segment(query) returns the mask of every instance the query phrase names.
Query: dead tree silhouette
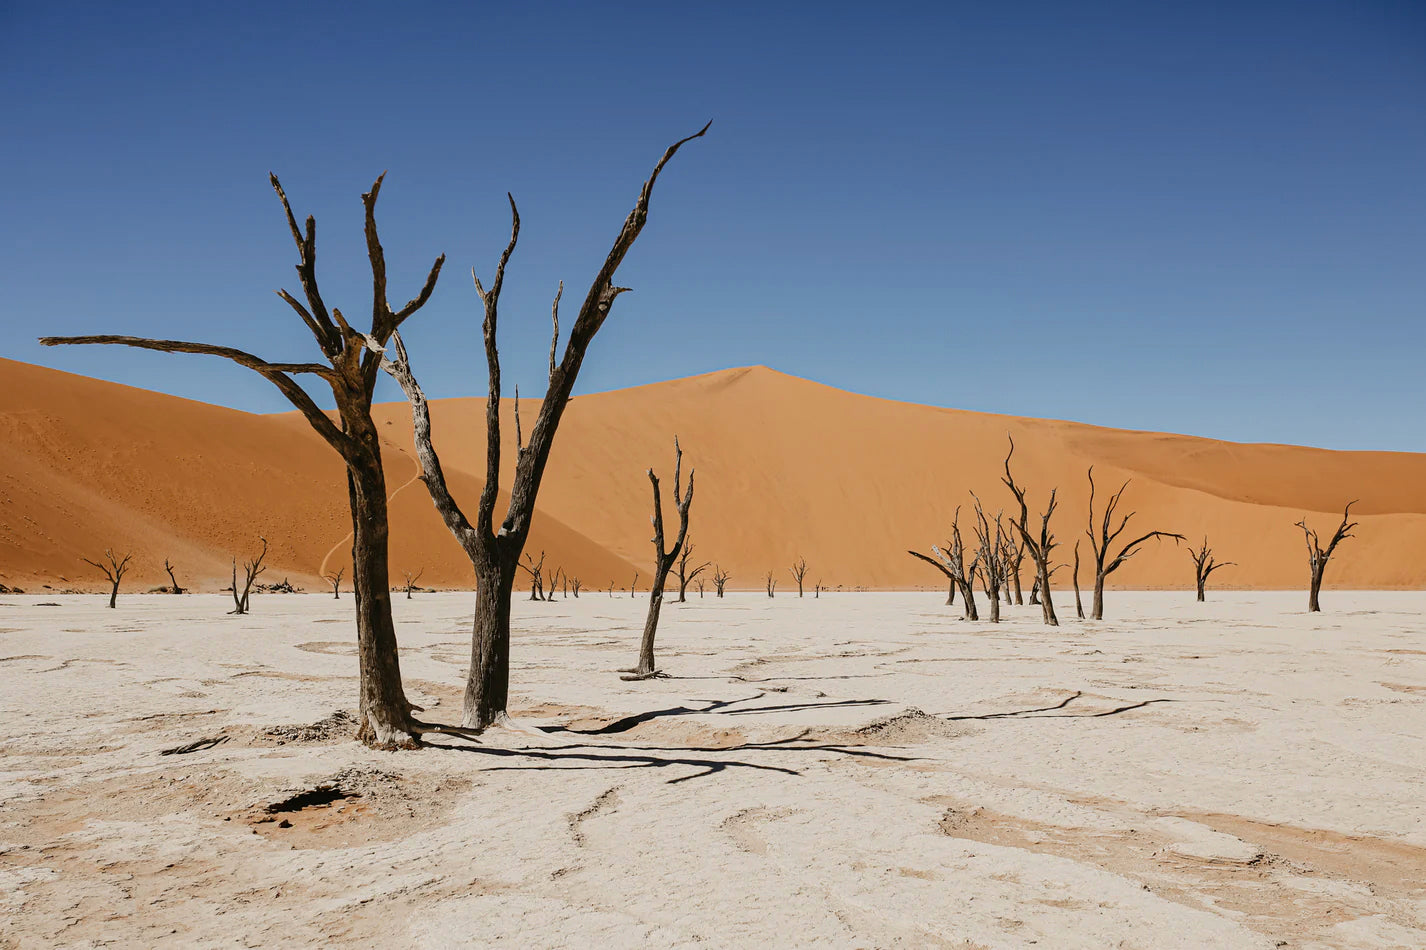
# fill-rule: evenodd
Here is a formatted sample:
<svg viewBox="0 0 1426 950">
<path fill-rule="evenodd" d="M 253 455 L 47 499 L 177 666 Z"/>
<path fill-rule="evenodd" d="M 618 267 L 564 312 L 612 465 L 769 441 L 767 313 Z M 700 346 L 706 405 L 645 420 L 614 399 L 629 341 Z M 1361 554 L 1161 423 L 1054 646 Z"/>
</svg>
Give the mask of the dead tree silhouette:
<svg viewBox="0 0 1426 950">
<path fill-rule="evenodd" d="M 723 598 L 726 585 L 730 577 L 729 573 L 725 571 L 719 566 L 715 565 L 713 576 L 712 578 L 715 586 L 716 598 Z"/>
<path fill-rule="evenodd" d="M 84 558 L 80 559 L 101 570 L 109 580 L 111 588 L 108 608 L 116 608 L 117 596 L 123 576 L 127 571 L 133 555 L 127 553 L 121 558 L 117 557 L 110 548 L 104 551 L 104 557 L 107 564 Z"/>
<path fill-rule="evenodd" d="M 1196 600 L 1204 603 L 1206 583 L 1213 572 L 1224 567 L 1232 566 L 1234 562 L 1218 562 L 1213 558 L 1212 549 L 1208 546 L 1206 534 L 1200 547 L 1196 550 L 1189 547 L 1189 553 L 1195 567 Z"/>
<path fill-rule="evenodd" d="M 1049 527 L 1056 504 L 1057 489 L 1051 490 L 1047 505 L 1043 513 L 1039 533 L 1032 533 L 1029 523 L 1026 490 L 1015 482 L 1010 466 L 1015 447 L 1012 437 L 1009 441 L 1010 447 L 1005 460 L 1002 481 L 1014 495 L 1019 509 L 1018 519 L 1012 518 L 1011 526 L 1015 527 L 1025 551 L 1029 554 L 1036 567 L 1036 584 L 1031 594 L 1032 604 L 1038 598 L 1041 606 L 1044 624 L 1058 626 L 1058 620 L 1054 610 L 1049 583 L 1051 572 L 1049 564 L 1050 555 L 1056 543 Z"/>
<path fill-rule="evenodd" d="M 388 502 L 377 427 L 370 412 L 381 359 L 372 349 L 384 347 L 405 320 L 423 307 L 432 294 L 445 258 L 438 256 L 418 294 L 396 311 L 388 302 L 386 264 L 373 213 L 384 178 L 384 173 L 364 196 L 366 246 L 372 277 L 372 324 L 365 334 L 350 326 L 338 308 L 329 310 L 319 290 L 315 268 L 315 220 L 310 215 L 301 229 L 276 175 L 270 176 L 299 255 L 297 269 L 306 304 L 284 290 L 278 293 L 303 321 L 321 349 L 327 363 L 271 363 L 232 347 L 111 335 L 41 338 L 42 345 L 111 344 L 161 351 L 219 356 L 251 369 L 272 382 L 344 461 L 353 531 L 352 553 L 360 681 L 360 720 L 358 738 L 372 746 L 388 749 L 416 747 L 419 731 L 402 688 L 397 644 L 391 613 L 388 570 Z M 312 375 L 329 384 L 339 419 L 330 418 L 294 377 Z"/>
<path fill-rule="evenodd" d="M 690 583 L 694 583 L 705 570 L 710 566 L 710 562 L 704 562 L 690 567 L 689 563 L 694 547 L 690 538 L 685 541 L 677 563 L 678 589 L 678 603 L 686 602 L 686 590 Z M 698 581 L 700 593 L 702 589 L 701 581 Z"/>
<path fill-rule="evenodd" d="M 1320 612 L 1319 595 L 1325 569 L 1338 544 L 1346 538 L 1353 537 L 1350 531 L 1359 525 L 1355 522 L 1349 522 L 1351 505 L 1358 503 L 1354 500 L 1345 506 L 1342 521 L 1325 549 L 1321 547 L 1316 531 L 1308 528 L 1305 517 L 1295 524 L 1303 529 L 1307 548 L 1310 572 L 1309 605 L 1308 612 Z"/>
<path fill-rule="evenodd" d="M 672 548 L 666 551 L 660 485 L 654 469 L 648 469 L 647 474 L 652 486 L 654 503 L 651 521 L 654 530 L 655 572 L 652 580 L 649 607 L 641 641 L 639 659 L 636 667 L 620 671 L 626 674 L 620 678 L 627 681 L 651 679 L 661 674 L 655 666 L 654 653 L 655 638 L 667 576 L 678 558 L 686 540 L 690 509 L 694 491 L 694 469 L 690 469 L 686 493 L 681 489 L 681 448 L 675 436 L 675 467 L 674 498 L 679 520 L 679 530 Z"/>
<path fill-rule="evenodd" d="M 412 599 L 412 591 L 418 588 L 417 583 L 424 572 L 424 568 L 420 568 L 413 574 L 408 571 L 403 571 L 404 583 L 404 590 L 406 595 L 406 599 Z"/>
<path fill-rule="evenodd" d="M 234 558 L 232 576 L 232 591 L 236 608 L 229 614 L 243 615 L 248 612 L 250 604 L 250 593 L 256 578 L 267 569 L 263 564 L 268 551 L 268 543 L 265 538 L 260 538 L 262 546 L 261 551 L 253 558 L 243 563 L 244 583 L 240 594 L 238 587 L 238 564 Z"/>
<path fill-rule="evenodd" d="M 1140 546 L 1151 539 L 1172 538 L 1177 542 L 1185 540 L 1181 534 L 1162 531 L 1151 531 L 1122 545 L 1117 554 L 1111 555 L 1110 547 L 1124 531 L 1136 512 L 1132 511 L 1122 517 L 1117 525 L 1111 528 L 1116 510 L 1129 483 L 1127 478 L 1120 489 L 1112 494 L 1105 505 L 1100 522 L 1096 526 L 1095 511 L 1095 483 L 1093 477 L 1093 465 L 1088 470 L 1089 490 L 1089 526 L 1086 533 L 1090 540 L 1094 559 L 1095 579 L 1090 619 L 1103 620 L 1103 592 L 1106 578 L 1137 553 Z"/>
<path fill-rule="evenodd" d="M 174 574 L 175 568 L 170 562 L 168 558 L 165 558 L 164 564 L 164 568 L 170 579 L 171 585 L 166 592 L 173 594 L 180 594 L 184 593 L 186 589 L 179 586 Z"/>
<path fill-rule="evenodd" d="M 335 574 L 331 574 L 325 575 L 325 579 L 332 584 L 334 595 L 334 599 L 340 599 L 340 585 L 344 572 L 344 568 L 340 568 Z"/>
<path fill-rule="evenodd" d="M 799 598 L 804 597 L 804 581 L 807 571 L 807 565 L 805 559 L 799 556 L 797 561 L 794 562 L 790 568 L 790 572 L 794 578 L 798 588 Z"/>
<path fill-rule="evenodd" d="M 1001 514 L 997 513 L 994 523 L 994 532 L 991 531 L 991 523 L 984 513 L 980 499 L 972 492 L 975 504 L 976 520 L 975 529 L 978 545 L 977 559 L 980 566 L 984 590 L 989 602 L 989 622 L 1000 623 L 1000 590 L 1005 568 L 1002 558 L 1004 551 L 1004 528 Z"/>
</svg>

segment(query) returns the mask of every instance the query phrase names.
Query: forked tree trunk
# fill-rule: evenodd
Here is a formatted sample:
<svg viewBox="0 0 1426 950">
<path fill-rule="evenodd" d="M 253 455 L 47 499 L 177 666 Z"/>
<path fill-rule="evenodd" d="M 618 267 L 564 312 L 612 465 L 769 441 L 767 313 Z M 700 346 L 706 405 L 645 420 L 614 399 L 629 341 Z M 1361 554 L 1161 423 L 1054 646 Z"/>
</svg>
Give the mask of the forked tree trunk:
<svg viewBox="0 0 1426 950">
<path fill-rule="evenodd" d="M 477 568 L 477 600 L 473 628 L 471 664 L 464 695 L 462 727 L 480 730 L 492 725 L 507 710 L 509 687 L 509 657 L 511 600 L 516 569 L 512 562 L 508 565 L 491 564 L 483 570 Z"/>
<path fill-rule="evenodd" d="M 1309 594 L 1309 612 L 1320 612 L 1319 596 L 1324 574 L 1325 563 L 1312 567 Z"/>
</svg>

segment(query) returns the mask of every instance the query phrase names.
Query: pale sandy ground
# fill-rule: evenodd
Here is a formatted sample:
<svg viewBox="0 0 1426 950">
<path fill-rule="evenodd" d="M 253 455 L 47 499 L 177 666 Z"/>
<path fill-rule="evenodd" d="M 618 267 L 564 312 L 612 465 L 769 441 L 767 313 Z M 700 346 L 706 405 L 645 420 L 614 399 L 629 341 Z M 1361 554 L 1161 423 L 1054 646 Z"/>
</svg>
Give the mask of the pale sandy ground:
<svg viewBox="0 0 1426 950">
<path fill-rule="evenodd" d="M 316 595 L 257 597 L 251 617 L 227 617 L 221 596 L 125 597 L 113 612 L 96 597 L 0 597 L 0 946 L 201 945 L 864 947 L 1420 947 L 1426 945 L 1426 594 L 1329 592 L 1325 614 L 1306 616 L 1301 593 L 1225 593 L 1203 606 L 1181 593 L 1113 594 L 1108 622 L 1042 628 L 1036 608 L 1017 608 L 1001 627 L 957 622 L 933 594 L 840 594 L 816 600 L 743 594 L 665 609 L 660 660 L 673 678 L 630 685 L 611 671 L 632 661 L 645 601 L 595 595 L 549 604 L 517 603 L 514 708 L 552 731 L 542 745 L 506 731 L 478 743 L 435 736 L 445 748 L 398 754 L 369 752 L 339 730 L 268 730 L 316 722 L 355 705 L 351 604 Z M 395 601 L 407 688 L 435 720 L 457 718 L 472 596 L 461 592 Z M 265 807 L 324 784 L 352 797 L 271 815 Z M 221 745 L 166 757 L 160 750 L 219 736 Z"/>
</svg>

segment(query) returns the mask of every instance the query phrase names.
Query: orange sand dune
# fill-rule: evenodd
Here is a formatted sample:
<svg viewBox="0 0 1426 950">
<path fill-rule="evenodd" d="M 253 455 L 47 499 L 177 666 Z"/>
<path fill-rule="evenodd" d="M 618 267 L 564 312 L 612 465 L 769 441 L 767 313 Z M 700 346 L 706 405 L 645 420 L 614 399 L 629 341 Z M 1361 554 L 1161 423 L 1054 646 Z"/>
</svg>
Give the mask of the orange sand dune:
<svg viewBox="0 0 1426 950">
<path fill-rule="evenodd" d="M 754 366 L 575 399 L 568 408 L 544 484 L 530 549 L 579 574 L 587 586 L 628 585 L 635 569 L 649 575 L 651 498 L 645 470 L 653 465 L 670 491 L 675 433 L 697 475 L 691 532 L 698 560 L 714 560 L 733 573 L 733 587 L 761 587 L 764 573 L 774 570 L 783 593 L 793 584 L 787 567 L 799 554 L 809 561 L 808 583 L 848 587 L 940 586 L 939 574 L 904 553 L 944 541 L 957 505 L 965 528 L 973 489 L 992 512 L 1011 501 L 999 479 L 1008 433 L 1017 440 L 1016 472 L 1037 505 L 1058 485 L 1060 505 L 1054 521 L 1065 563 L 1085 528 L 1088 465 L 1105 493 L 1132 477 L 1124 508 L 1140 512 L 1130 528 L 1175 530 L 1197 540 L 1207 533 L 1220 557 L 1238 563 L 1214 576 L 1221 587 L 1301 587 L 1306 571 L 1299 517 L 1330 534 L 1346 501 L 1360 499 L 1361 526 L 1328 570 L 1328 587 L 1414 587 L 1426 585 L 1426 455 L 1250 445 L 929 407 L 868 398 Z M 93 571 L 77 560 L 109 544 L 139 552 L 142 583 L 159 583 L 165 554 L 211 587 L 259 533 L 273 541 L 273 572 L 312 581 L 329 552 L 334 566 L 345 557 L 345 501 L 337 461 L 295 413 L 260 417 L 3 360 L 0 364 L 0 425 L 6 448 L 0 467 L 0 580 L 92 585 Z M 408 409 L 400 403 L 376 407 L 387 439 L 388 482 L 392 492 L 392 572 L 424 566 L 424 582 L 456 586 L 472 582 L 463 556 L 440 524 L 414 472 Z M 483 399 L 450 399 L 433 402 L 434 433 L 455 493 L 472 507 L 484 478 Z M 1187 552 L 1170 543 L 1149 546 L 1114 577 L 1121 586 L 1185 586 L 1192 580 Z M 503 408 L 508 448 L 513 440 L 512 403 Z M 523 400 L 522 415 L 530 426 L 539 401 Z M 515 455 L 505 452 L 502 483 L 508 485 Z"/>
</svg>

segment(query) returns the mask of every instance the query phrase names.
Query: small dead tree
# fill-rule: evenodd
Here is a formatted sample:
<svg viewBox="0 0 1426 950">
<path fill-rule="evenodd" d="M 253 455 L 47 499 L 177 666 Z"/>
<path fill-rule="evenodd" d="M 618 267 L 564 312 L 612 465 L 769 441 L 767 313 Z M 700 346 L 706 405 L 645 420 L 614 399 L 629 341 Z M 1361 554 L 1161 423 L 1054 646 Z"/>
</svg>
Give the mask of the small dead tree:
<svg viewBox="0 0 1426 950">
<path fill-rule="evenodd" d="M 267 569 L 263 564 L 268 550 L 268 543 L 265 538 L 260 538 L 262 546 L 257 556 L 243 563 L 244 583 L 240 594 L 238 587 L 238 563 L 233 559 L 232 590 L 236 608 L 229 614 L 242 615 L 248 613 L 250 593 L 257 577 Z"/>
<path fill-rule="evenodd" d="M 790 572 L 798 585 L 799 598 L 804 597 L 804 590 L 803 586 L 805 577 L 807 572 L 807 565 L 805 559 L 799 556 L 798 560 L 791 565 Z"/>
<path fill-rule="evenodd" d="M 108 579 L 111 585 L 111 589 L 108 608 L 116 608 L 116 601 L 122 579 L 128 568 L 132 555 L 127 553 L 121 558 L 117 557 L 110 548 L 104 551 L 104 558 L 107 563 L 102 563 L 86 558 L 81 558 L 87 563 L 101 570 Z"/>
<path fill-rule="evenodd" d="M 1040 601 L 1044 623 L 1053 626 L 1059 625 L 1052 601 L 1049 582 L 1051 571 L 1049 563 L 1051 553 L 1056 543 L 1049 527 L 1056 504 L 1057 489 L 1052 489 L 1037 532 L 1032 533 L 1026 499 L 1026 490 L 1015 482 L 1010 466 L 1015 446 L 1012 437 L 1009 441 L 1010 447 L 1005 460 L 1002 481 L 1010 490 L 1015 497 L 1019 510 L 1018 518 L 1012 518 L 1011 524 L 1015 528 L 1025 552 L 1029 554 L 1036 569 L 1036 582 L 1031 594 L 1031 602 Z"/>
<path fill-rule="evenodd" d="M 997 624 L 1000 620 L 1000 590 L 1005 566 L 1001 559 L 1004 552 L 1004 532 L 1002 515 L 998 512 L 994 524 L 994 532 L 991 531 L 991 523 L 984 512 L 979 498 L 972 491 L 976 512 L 975 532 L 978 544 L 978 559 L 981 569 L 984 591 L 988 599 L 990 611 L 989 621 Z"/>
<path fill-rule="evenodd" d="M 404 583 L 404 590 L 406 595 L 406 599 L 412 599 L 412 594 L 413 590 L 418 589 L 417 583 L 424 572 L 424 568 L 420 568 L 414 574 L 409 571 L 403 571 Z"/>
<path fill-rule="evenodd" d="M 1194 563 L 1196 592 L 1198 602 L 1204 602 L 1206 583 L 1213 572 L 1224 567 L 1231 566 L 1235 562 L 1217 562 L 1213 557 L 1205 535 L 1199 550 L 1189 548 L 1189 553 Z"/>
<path fill-rule="evenodd" d="M 694 548 L 690 537 L 685 543 L 677 563 L 678 589 L 678 603 L 686 602 L 686 589 L 692 583 L 697 582 L 701 597 L 702 587 L 702 582 L 696 579 L 710 566 L 710 561 L 691 566 L 689 562 Z"/>
<path fill-rule="evenodd" d="M 1008 580 L 1007 590 L 1013 590 L 1014 601 L 1015 605 L 1024 605 L 1021 582 L 1022 567 L 1025 554 L 1025 546 L 1016 540 L 1015 532 L 1007 532 L 1006 539 L 1006 551 L 1004 558 Z"/>
<path fill-rule="evenodd" d="M 712 577 L 715 588 L 715 593 L 717 598 L 723 598 L 726 585 L 730 577 L 729 573 L 722 569 L 721 566 L 715 565 Z"/>
<path fill-rule="evenodd" d="M 531 577 L 530 601 L 544 600 L 543 567 L 547 553 L 541 550 L 539 560 L 535 561 L 529 552 L 525 552 L 522 561 L 517 563 L 518 568 L 525 571 Z"/>
<path fill-rule="evenodd" d="M 570 577 L 570 582 L 574 598 L 578 599 L 581 588 L 581 579 L 577 576 Z"/>
<path fill-rule="evenodd" d="M 334 593 L 334 599 L 340 599 L 340 585 L 344 572 L 344 568 L 339 568 L 335 574 L 331 574 L 325 575 L 324 579 L 332 585 Z"/>
<path fill-rule="evenodd" d="M 979 621 L 979 615 L 975 597 L 975 581 L 979 563 L 978 556 L 968 566 L 965 561 L 965 548 L 959 526 L 959 518 L 960 506 L 958 506 L 953 517 L 951 537 L 943 550 L 933 546 L 932 551 L 948 569 L 961 593 L 964 618 L 971 621 Z"/>
<path fill-rule="evenodd" d="M 814 585 L 814 599 L 820 599 L 820 590 L 824 588 L 819 579 Z"/>
<path fill-rule="evenodd" d="M 1072 577 L 1075 599 L 1077 618 L 1081 620 L 1086 619 L 1083 607 L 1079 582 L 1080 555 L 1079 550 L 1080 540 L 1076 539 L 1073 551 L 1073 566 Z"/>
<path fill-rule="evenodd" d="M 388 498 L 380 452 L 380 437 L 370 411 L 381 363 L 377 350 L 386 345 L 403 322 L 424 306 L 431 295 L 445 260 L 438 256 L 418 294 L 396 311 L 387 300 L 386 263 L 375 220 L 375 209 L 384 173 L 362 197 L 365 214 L 365 242 L 372 275 L 372 322 L 368 334 L 352 328 L 337 308 L 329 309 L 320 292 L 315 269 L 315 219 L 309 215 L 302 229 L 275 174 L 269 180 L 280 200 L 299 255 L 297 270 L 306 303 L 284 290 L 278 293 L 313 334 L 326 363 L 271 363 L 239 349 L 209 344 L 108 335 L 41 338 L 41 345 L 112 344 L 166 352 L 220 356 L 256 372 L 272 382 L 344 461 L 353 532 L 352 552 L 360 684 L 358 739 L 385 750 L 418 746 L 420 727 L 411 717 L 412 708 L 402 689 L 397 642 L 391 612 L 388 569 Z M 323 380 L 332 392 L 338 419 L 324 412 L 296 378 L 305 375 Z"/>
<path fill-rule="evenodd" d="M 694 490 L 694 469 L 690 469 L 686 493 L 681 489 L 681 448 L 675 436 L 675 467 L 674 498 L 679 518 L 679 528 L 677 537 L 672 548 L 666 551 L 660 485 L 653 468 L 647 470 L 653 493 L 653 514 L 651 521 L 654 530 L 655 572 L 651 585 L 650 603 L 641 642 L 637 667 L 620 671 L 627 674 L 620 679 L 628 681 L 649 679 L 660 675 L 654 664 L 654 644 L 666 580 L 673 566 L 679 557 L 686 540 L 690 509 Z"/>
<path fill-rule="evenodd" d="M 167 592 L 173 594 L 180 594 L 184 593 L 186 589 L 180 587 L 174 574 L 175 567 L 170 562 L 168 558 L 165 558 L 164 569 L 170 578 L 171 584 Z"/>
<path fill-rule="evenodd" d="M 1307 549 L 1311 575 L 1308 612 L 1320 612 L 1319 594 L 1326 566 L 1336 547 L 1342 540 L 1354 536 L 1350 533 L 1359 523 L 1349 521 L 1351 505 L 1358 503 L 1354 500 L 1346 505 L 1342 521 L 1325 549 L 1321 547 L 1316 531 L 1308 528 L 1305 517 L 1295 524 L 1303 529 Z"/>
<path fill-rule="evenodd" d="M 637 581 L 639 574 L 637 570 L 634 575 L 634 579 L 631 583 L 631 599 L 637 596 Z"/>
<path fill-rule="evenodd" d="M 765 578 L 765 587 L 768 598 L 773 598 L 775 595 L 776 580 L 773 571 L 768 571 Z"/>
<path fill-rule="evenodd" d="M 659 160 L 591 284 L 558 362 L 560 284 L 551 307 L 553 329 L 548 384 L 528 445 L 522 445 L 517 431 L 515 473 L 505 517 L 497 526 L 494 517 L 501 471 L 501 376 L 497 341 L 498 305 L 505 269 L 519 237 L 519 216 L 513 197 L 508 196 L 512 219 L 511 234 L 488 291 L 475 277 L 476 291 L 484 307 L 483 334 L 489 381 L 486 415 L 486 477 L 473 526 L 449 492 L 432 439 L 429 406 L 411 370 L 399 333 L 391 336 L 395 357 L 382 357 L 381 365 L 398 381 L 412 408 L 413 434 L 426 488 L 446 525 L 464 549 L 477 575 L 477 600 L 461 725 L 476 731 L 509 719 L 510 611 L 513 582 L 533 518 L 537 496 L 557 430 L 590 343 L 612 311 L 616 297 L 630 289 L 613 284 L 615 273 L 645 226 L 654 185 L 665 166 L 685 143 L 706 133 L 707 126 L 670 146 Z M 373 351 L 384 353 L 386 339 L 376 339 Z"/>
<path fill-rule="evenodd" d="M 1138 553 L 1140 545 L 1152 539 L 1171 538 L 1176 542 L 1185 540 L 1182 535 L 1163 531 L 1151 531 L 1122 545 L 1117 554 L 1111 555 L 1110 548 L 1123 532 L 1136 512 L 1132 511 L 1122 516 L 1117 526 L 1111 527 L 1116 510 L 1129 483 L 1125 481 L 1119 490 L 1112 494 L 1105 506 L 1099 524 L 1095 518 L 1095 484 L 1092 465 L 1087 472 L 1090 487 L 1089 502 L 1089 526 L 1086 533 L 1090 540 L 1094 559 L 1095 579 L 1090 619 L 1103 620 L 1103 592 L 1106 578 L 1121 567 L 1126 560 Z"/>
</svg>

